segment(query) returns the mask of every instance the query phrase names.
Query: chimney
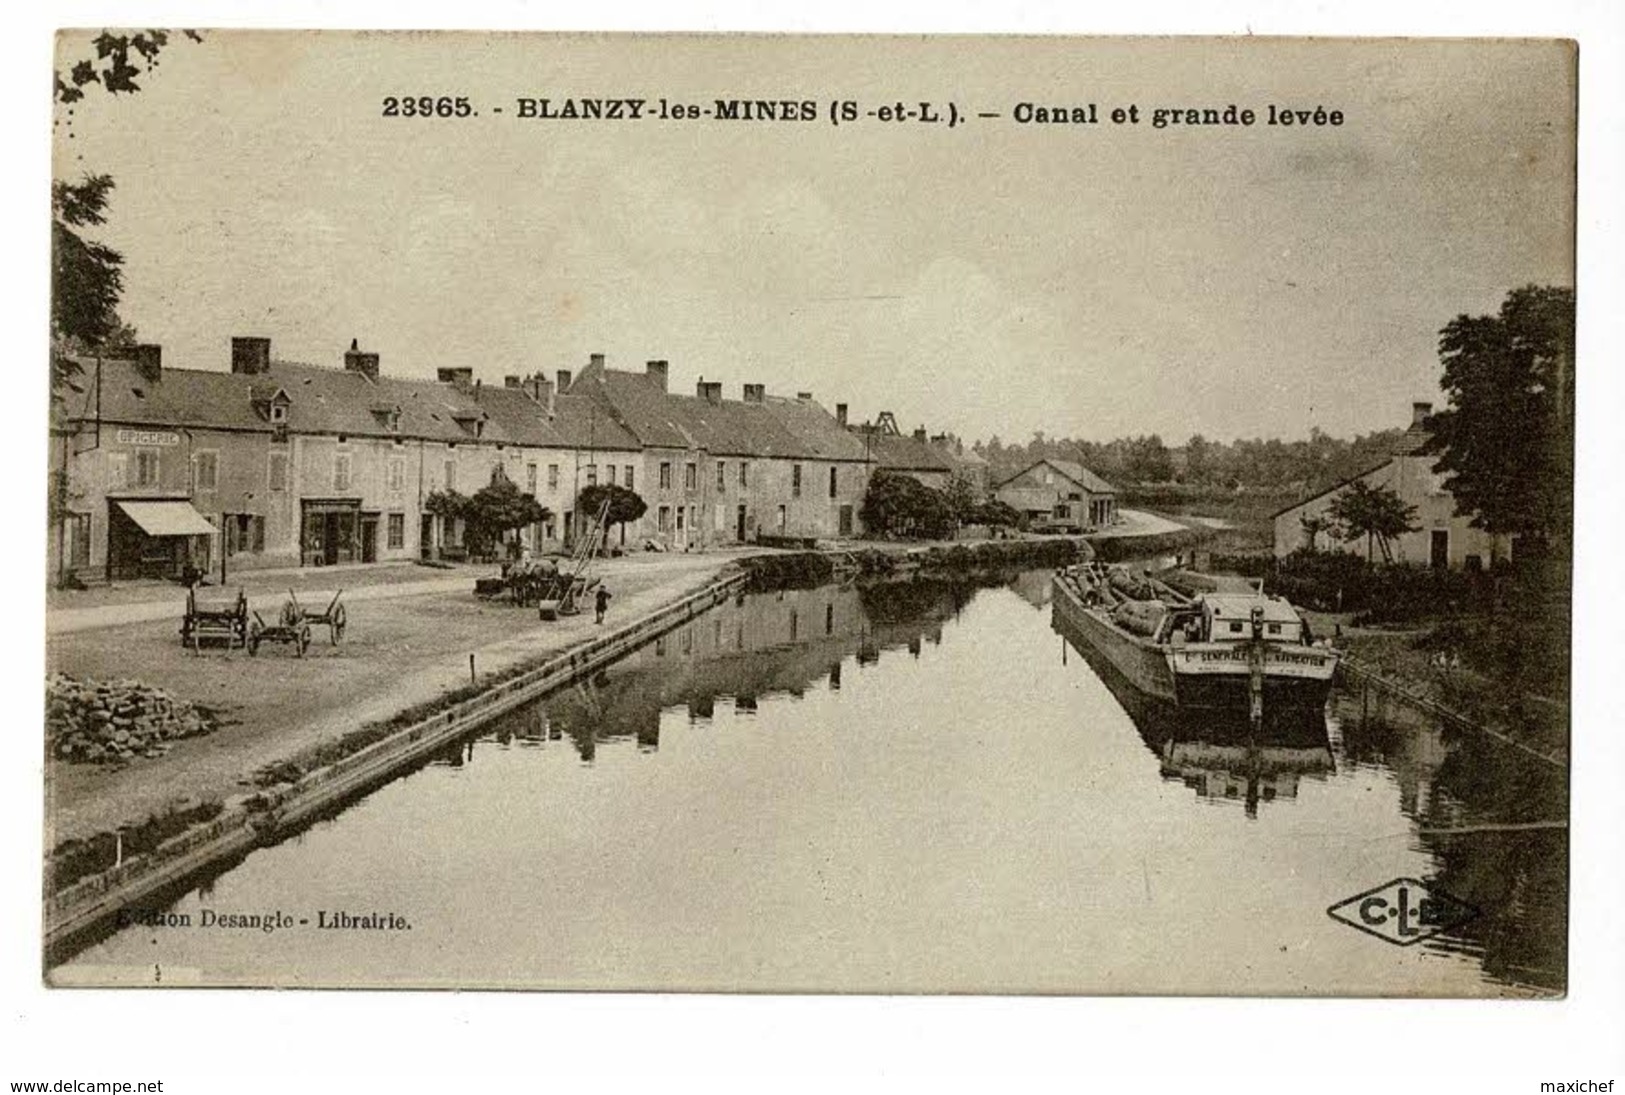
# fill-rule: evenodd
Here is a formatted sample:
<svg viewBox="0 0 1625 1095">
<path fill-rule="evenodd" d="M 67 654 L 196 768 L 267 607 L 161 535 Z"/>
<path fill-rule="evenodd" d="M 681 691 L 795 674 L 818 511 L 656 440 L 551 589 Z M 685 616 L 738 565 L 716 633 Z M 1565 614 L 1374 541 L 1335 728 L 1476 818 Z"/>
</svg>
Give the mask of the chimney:
<svg viewBox="0 0 1625 1095">
<path fill-rule="evenodd" d="M 267 338 L 234 336 L 231 340 L 231 370 L 233 374 L 250 375 L 258 375 L 268 371 L 271 357 L 271 340 Z"/>
<path fill-rule="evenodd" d="M 848 405 L 845 403 L 837 403 L 835 409 L 835 415 L 838 426 L 845 428 L 848 423 Z"/>
<path fill-rule="evenodd" d="M 804 403 L 810 403 L 813 398 L 813 393 L 804 391 L 797 393 L 797 401 Z"/>
<path fill-rule="evenodd" d="M 472 367 L 438 367 L 437 372 L 437 377 L 440 382 L 463 388 L 471 386 L 473 382 L 473 372 Z"/>
<path fill-rule="evenodd" d="M 1432 412 L 1432 403 L 1419 401 L 1412 404 L 1412 415 L 1411 428 L 1422 428 L 1424 421 Z"/>
<path fill-rule="evenodd" d="M 143 379 L 150 383 L 159 383 L 162 377 L 161 360 L 161 346 L 156 344 L 138 344 L 132 349 L 136 370 Z"/>
<path fill-rule="evenodd" d="M 593 353 L 589 355 L 589 367 L 596 367 L 600 369 L 605 368 L 605 355 L 602 353 Z"/>
<path fill-rule="evenodd" d="M 522 388 L 522 381 L 520 376 L 510 374 L 503 377 L 505 388 L 516 389 Z"/>
<path fill-rule="evenodd" d="M 752 403 L 760 404 L 765 402 L 765 385 L 758 383 L 745 383 L 743 387 L 743 402 Z"/>
<path fill-rule="evenodd" d="M 722 390 L 723 386 L 721 382 L 706 382 L 702 376 L 697 385 L 697 395 L 701 398 L 714 405 L 719 405 L 723 398 Z"/>
<path fill-rule="evenodd" d="M 567 391 L 570 387 L 572 379 L 572 371 L 565 369 L 557 370 L 556 391 L 561 394 Z M 602 362 L 602 355 L 593 355 L 598 364 Z"/>
<path fill-rule="evenodd" d="M 357 340 L 353 339 L 350 347 L 346 352 L 344 358 L 345 371 L 360 373 L 372 380 L 377 380 L 379 373 L 379 355 L 375 353 L 363 352 L 359 350 Z"/>
<path fill-rule="evenodd" d="M 650 383 L 663 392 L 668 391 L 668 362 L 664 360 L 649 360 L 646 365 L 646 377 Z"/>
<path fill-rule="evenodd" d="M 928 435 L 925 426 L 920 426 L 914 431 L 913 436 L 914 440 L 921 443 L 926 443 Z"/>
</svg>

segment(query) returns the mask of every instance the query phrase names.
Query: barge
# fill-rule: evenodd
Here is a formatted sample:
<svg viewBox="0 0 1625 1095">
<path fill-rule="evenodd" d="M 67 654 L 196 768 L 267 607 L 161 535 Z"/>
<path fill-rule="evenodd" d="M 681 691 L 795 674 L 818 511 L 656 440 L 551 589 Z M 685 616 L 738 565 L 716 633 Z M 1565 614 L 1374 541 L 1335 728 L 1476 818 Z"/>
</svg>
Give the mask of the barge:
<svg viewBox="0 0 1625 1095">
<path fill-rule="evenodd" d="M 1313 642 L 1303 619 L 1285 599 L 1256 592 L 1185 597 L 1168 587 L 1091 563 L 1062 569 L 1053 578 L 1055 615 L 1139 690 L 1154 699 L 1185 709 L 1242 711 L 1259 720 L 1265 711 L 1322 710 L 1330 690 L 1338 659 L 1337 651 Z"/>
</svg>

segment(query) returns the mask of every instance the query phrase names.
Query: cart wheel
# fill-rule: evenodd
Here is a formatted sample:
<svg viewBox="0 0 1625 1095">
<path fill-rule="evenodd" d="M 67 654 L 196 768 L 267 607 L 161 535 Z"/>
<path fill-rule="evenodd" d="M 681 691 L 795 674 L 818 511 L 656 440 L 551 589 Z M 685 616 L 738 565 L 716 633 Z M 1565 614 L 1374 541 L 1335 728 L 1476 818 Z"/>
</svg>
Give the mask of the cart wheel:
<svg viewBox="0 0 1625 1095">
<path fill-rule="evenodd" d="M 247 638 L 247 645 L 250 656 L 257 656 L 257 650 L 261 640 L 261 633 L 262 629 L 257 622 L 250 626 L 249 632 Z"/>
<path fill-rule="evenodd" d="M 298 624 L 300 613 L 295 607 L 292 601 L 285 601 L 280 612 L 280 623 L 284 626 L 292 627 Z"/>
<path fill-rule="evenodd" d="M 299 657 L 303 658 L 310 643 L 311 636 L 308 625 L 300 628 L 296 644 Z"/>
<path fill-rule="evenodd" d="M 330 638 L 333 645 L 337 645 L 342 638 L 345 629 L 347 618 L 345 607 L 341 604 L 335 607 L 331 620 Z"/>
</svg>

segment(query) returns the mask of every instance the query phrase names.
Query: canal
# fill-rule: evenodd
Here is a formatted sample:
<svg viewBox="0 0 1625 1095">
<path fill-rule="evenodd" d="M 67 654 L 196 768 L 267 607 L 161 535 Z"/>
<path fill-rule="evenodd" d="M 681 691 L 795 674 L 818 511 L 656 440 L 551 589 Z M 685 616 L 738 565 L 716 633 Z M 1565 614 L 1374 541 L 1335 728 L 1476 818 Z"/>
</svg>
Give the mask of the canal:
<svg viewBox="0 0 1625 1095">
<path fill-rule="evenodd" d="M 927 581 L 754 594 L 716 608 L 601 674 L 519 712 L 277 846 L 262 848 L 160 911 L 89 946 L 58 971 L 59 978 L 138 983 L 1002 992 L 1527 995 L 1561 992 L 1565 981 L 1567 841 L 1565 775 L 1480 735 L 1443 729 L 1374 695 L 1339 692 L 1324 722 L 1267 730 L 1265 742 L 1148 709 L 1053 628 L 1044 572 L 988 588 Z M 1397 946 L 1332 919 L 1327 907 L 1396 878 L 1418 878 L 1481 911 L 1475 920 L 1414 946 Z M 224 917 L 283 913 L 285 927 L 222 927 Z M 342 914 L 378 928 L 329 928 Z"/>
</svg>

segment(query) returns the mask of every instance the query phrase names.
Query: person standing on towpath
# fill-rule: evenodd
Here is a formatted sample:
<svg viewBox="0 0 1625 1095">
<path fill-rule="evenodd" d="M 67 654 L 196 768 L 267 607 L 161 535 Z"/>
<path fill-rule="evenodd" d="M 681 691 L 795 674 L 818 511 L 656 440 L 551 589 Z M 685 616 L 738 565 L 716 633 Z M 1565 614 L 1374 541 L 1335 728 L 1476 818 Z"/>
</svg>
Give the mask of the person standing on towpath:
<svg viewBox="0 0 1625 1095">
<path fill-rule="evenodd" d="M 596 623 L 603 624 L 608 604 L 612 594 L 604 587 L 600 585 L 595 594 Z"/>
</svg>

